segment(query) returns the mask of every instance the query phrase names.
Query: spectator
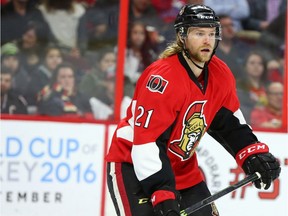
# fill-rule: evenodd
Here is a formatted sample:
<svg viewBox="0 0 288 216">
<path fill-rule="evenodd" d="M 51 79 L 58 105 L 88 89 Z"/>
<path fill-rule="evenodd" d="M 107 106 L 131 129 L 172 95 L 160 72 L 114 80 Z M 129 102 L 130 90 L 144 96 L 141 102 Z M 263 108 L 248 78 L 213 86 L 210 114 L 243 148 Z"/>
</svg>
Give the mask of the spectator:
<svg viewBox="0 0 288 216">
<path fill-rule="evenodd" d="M 86 95 L 90 98 L 95 97 L 99 99 L 103 97 L 105 90 L 106 83 L 105 82 L 106 77 L 108 77 L 112 75 L 110 74 L 115 72 L 116 64 L 116 55 L 113 49 L 114 48 L 106 48 L 101 50 L 102 51 L 98 53 L 98 59 L 91 72 L 84 75 L 80 83 L 79 87 L 80 91 Z M 108 101 L 102 101 L 105 103 Z M 108 102 L 109 105 L 112 102 Z"/>
<path fill-rule="evenodd" d="M 1 7 L 1 45 L 10 42 L 21 39 L 22 36 L 25 31 L 27 24 L 32 20 L 39 22 L 47 31 L 46 33 L 47 37 L 49 34 L 48 27 L 43 18 L 40 12 L 36 8 L 34 0 L 12 0 L 8 2 L 8 3 Z"/>
<path fill-rule="evenodd" d="M 272 59 L 267 62 L 267 78 L 269 82 L 279 82 L 283 83 L 284 77 L 283 73 L 284 69 L 282 63 L 285 60 L 281 59 Z"/>
<path fill-rule="evenodd" d="M 12 72 L 9 68 L 2 66 L 1 67 L 0 79 L 1 81 L 0 85 L 1 93 L 1 113 L 10 114 L 27 114 L 27 103 L 23 96 L 19 94 L 13 90 L 12 83 L 13 78 Z"/>
<path fill-rule="evenodd" d="M 41 62 L 41 57 L 43 56 L 43 52 L 47 46 L 48 44 L 48 39 L 45 35 L 46 31 L 43 27 L 43 26 L 36 22 L 32 21 L 30 21 L 27 25 L 27 26 L 23 34 L 21 39 L 17 42 L 17 44 L 20 50 L 20 56 L 21 62 L 23 66 L 27 71 L 30 75 L 31 74 L 37 69 Z"/>
<path fill-rule="evenodd" d="M 45 20 L 48 24 L 54 37 L 56 40 L 56 44 L 64 51 L 71 55 L 76 56 L 83 54 L 86 49 L 87 45 L 87 35 L 85 25 L 85 14 L 86 10 L 84 6 L 72 0 L 44 0 L 42 4 L 39 5 L 39 9 L 41 12 Z"/>
<path fill-rule="evenodd" d="M 251 48 L 250 44 L 247 43 L 243 41 L 236 37 L 236 33 L 234 29 L 234 25 L 232 20 L 230 16 L 226 15 L 221 15 L 219 16 L 222 29 L 222 39 L 219 43 L 218 48 L 216 51 L 216 55 L 221 59 L 225 61 L 226 63 L 231 69 L 233 73 L 235 78 L 238 79 L 243 78 L 243 68 L 245 57 L 248 53 Z"/>
<path fill-rule="evenodd" d="M 107 105 L 112 109 L 114 109 L 115 90 L 115 89 L 115 70 L 105 74 L 107 75 L 103 81 L 103 94 L 99 95 L 99 99 Z"/>
<path fill-rule="evenodd" d="M 282 83 L 277 82 L 274 82 L 270 83 L 267 89 L 267 94 L 268 102 L 267 106 L 263 107 L 256 107 L 256 108 L 252 110 L 251 117 L 251 126 L 256 129 L 267 129 L 265 128 L 274 129 L 278 129 L 282 127 L 282 120 L 283 98 L 283 94 L 284 88 Z"/>
<path fill-rule="evenodd" d="M 164 23 L 159 17 L 156 10 L 151 3 L 151 0 L 132 0 L 130 5 L 129 16 L 129 22 L 133 23 L 134 22 L 141 22 L 145 24 L 146 26 L 150 26 L 154 27 L 159 30 L 160 34 L 161 32 L 161 27 L 162 29 Z"/>
<path fill-rule="evenodd" d="M 157 28 L 157 29 L 154 27 L 155 30 L 153 31 L 154 35 L 156 30 L 158 38 L 157 39 L 159 45 L 158 45 L 161 50 L 166 48 L 167 43 L 169 43 L 174 40 L 174 34 L 173 27 L 175 18 L 182 6 L 183 6 L 187 3 L 192 4 L 203 4 L 204 0 L 151 0 L 152 5 L 153 5 L 156 10 L 158 15 L 161 19 L 163 22 L 163 24 L 161 24 L 161 28 Z M 147 29 L 150 29 L 150 25 L 149 28 Z"/>
<path fill-rule="evenodd" d="M 87 13 L 86 26 L 88 34 L 88 50 L 98 50 L 105 47 L 109 47 L 117 45 L 118 33 L 119 7 L 119 0 L 106 1 L 104 2 L 98 2 L 92 7 L 88 8 Z"/>
<path fill-rule="evenodd" d="M 113 48 L 104 48 L 98 53 L 98 57 L 95 65 L 91 72 L 84 75 L 80 83 L 79 87 L 80 91 L 89 97 L 93 112 L 96 119 L 105 119 L 105 120 L 113 118 L 114 108 L 115 91 L 116 59 L 116 55 Z M 127 76 L 124 75 L 124 96 L 122 102 L 123 109 L 120 109 L 123 111 L 127 105 L 129 103 L 134 92 L 134 85 Z"/>
<path fill-rule="evenodd" d="M 44 87 L 38 95 L 38 106 L 39 114 L 46 115 L 55 116 L 84 117 L 91 118 L 92 116 L 91 109 L 88 98 L 86 97 L 78 91 L 75 80 L 75 71 L 71 64 L 63 63 L 57 66 L 51 80 L 50 84 Z"/>
<path fill-rule="evenodd" d="M 89 49 L 94 50 L 105 47 L 115 45 L 117 41 L 118 26 L 119 14 L 119 1 L 115 0 L 108 1 L 100 1 L 96 3 L 94 7 L 88 10 L 87 15 L 87 22 L 89 37 Z M 164 22 L 160 19 L 155 9 L 151 3 L 151 0 L 132 0 L 129 6 L 129 23 L 138 22 L 144 23 L 147 27 L 147 29 L 157 29 L 157 32 L 155 41 L 160 43 L 164 41 L 163 36 L 157 34 L 159 33 L 162 33 L 163 28 L 165 28 Z M 152 31 L 153 38 L 154 40 L 154 31 Z"/>
<path fill-rule="evenodd" d="M 266 68 L 266 62 L 263 56 L 259 52 L 255 51 L 251 51 L 248 55 L 245 61 L 245 77 L 237 81 L 237 89 L 240 102 L 242 105 L 241 109 L 248 122 L 249 122 L 251 111 L 254 107 L 261 107 L 266 106 L 267 102 L 267 97 L 265 88 L 267 83 L 267 79 L 266 77 L 267 73 Z"/>
<path fill-rule="evenodd" d="M 286 10 L 287 10 L 287 0 L 264 0 L 260 1 L 256 0 L 248 0 L 249 7 L 250 11 L 250 16 L 243 20 L 242 23 L 244 29 L 249 30 L 254 30 L 262 32 L 264 30 L 268 27 L 272 20 L 274 20 L 281 13 Z"/>
<path fill-rule="evenodd" d="M 114 70 L 109 71 L 103 79 L 102 82 L 102 88 L 100 89 L 102 94 L 99 94 L 90 98 L 90 102 L 93 113 L 95 119 L 103 120 L 112 119 L 114 118 L 115 90 L 115 78 L 116 72 L 114 67 Z M 125 85 L 124 90 L 124 96 L 121 102 L 121 106 L 120 111 L 122 117 L 126 115 L 126 109 L 130 104 L 132 100 L 131 96 L 129 96 L 134 93 L 134 85 L 130 82 L 129 78 L 127 81 L 127 77 L 124 77 L 124 81 Z M 128 91 L 130 95 L 127 95 Z"/>
<path fill-rule="evenodd" d="M 116 67 L 116 55 L 113 48 L 104 48 L 99 52 L 97 56 L 98 56 L 96 63 L 90 72 L 83 76 L 79 86 L 80 91 L 87 95 L 89 98 L 94 97 L 101 99 L 104 94 L 106 86 L 105 81 L 108 77 L 114 76 L 115 71 Z M 134 85 L 127 76 L 124 75 L 124 95 L 130 97 L 133 95 L 134 91 Z M 105 100 L 102 102 L 106 103 Z"/>
<path fill-rule="evenodd" d="M 232 18 L 234 29 L 236 32 L 242 30 L 242 25 L 241 21 L 249 17 L 249 5 L 247 1 L 248 0 L 204 0 L 204 4 L 214 9 L 216 14 L 220 15 L 221 14 L 225 14 Z"/>
<path fill-rule="evenodd" d="M 134 22 L 130 24 L 128 34 L 127 47 L 126 51 L 125 66 L 124 72 L 126 76 L 130 79 L 132 83 L 136 83 L 143 70 L 157 58 L 157 48 L 153 47 L 147 32 L 145 24 L 141 22 Z"/>
<path fill-rule="evenodd" d="M 12 74 L 12 82 L 11 84 L 13 89 L 18 93 L 25 95 L 26 92 L 30 81 L 30 76 L 29 74 L 24 68 L 21 64 L 19 53 L 19 49 L 16 45 L 15 43 L 6 43 L 8 44 L 4 44 L 1 48 L 1 52 L 2 56 L 1 57 L 1 61 L 2 65 L 10 69 L 10 70 Z"/>
<path fill-rule="evenodd" d="M 48 46 L 44 52 L 44 56 L 42 64 L 39 67 L 35 72 L 31 78 L 28 89 L 27 88 L 26 98 L 28 102 L 28 104 L 33 106 L 36 105 L 37 95 L 40 90 L 46 85 L 49 84 L 54 71 L 59 64 L 63 62 L 63 57 L 62 53 L 60 49 L 54 46 Z"/>
<path fill-rule="evenodd" d="M 278 58 L 282 58 L 284 57 L 285 43 L 285 34 L 286 30 L 285 26 L 287 26 L 286 21 L 287 8 L 285 11 L 279 14 L 276 18 L 271 21 L 266 29 L 262 31 L 262 32 L 259 39 L 258 38 L 257 46 L 261 48 L 267 57 L 268 58 L 274 58 L 274 57 Z"/>
<path fill-rule="evenodd" d="M 177 15 L 182 6 L 184 6 L 186 2 L 186 0 L 151 0 L 151 2 L 153 6 L 156 10 L 160 18 L 166 23 L 174 23 L 175 18 Z"/>
</svg>

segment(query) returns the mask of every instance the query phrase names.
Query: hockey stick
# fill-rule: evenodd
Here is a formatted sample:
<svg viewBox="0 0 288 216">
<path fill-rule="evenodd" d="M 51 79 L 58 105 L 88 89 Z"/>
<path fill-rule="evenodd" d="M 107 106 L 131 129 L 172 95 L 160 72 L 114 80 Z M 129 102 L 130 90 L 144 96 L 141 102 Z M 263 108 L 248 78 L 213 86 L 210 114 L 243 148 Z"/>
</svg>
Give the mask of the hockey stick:
<svg viewBox="0 0 288 216">
<path fill-rule="evenodd" d="M 260 178 L 262 178 L 261 177 L 260 173 L 257 172 L 252 175 L 248 176 L 242 180 L 233 185 L 230 186 L 216 193 L 197 203 L 185 209 L 180 212 L 181 216 L 187 216 L 196 211 L 211 203 L 221 197 L 243 186 Z"/>
</svg>

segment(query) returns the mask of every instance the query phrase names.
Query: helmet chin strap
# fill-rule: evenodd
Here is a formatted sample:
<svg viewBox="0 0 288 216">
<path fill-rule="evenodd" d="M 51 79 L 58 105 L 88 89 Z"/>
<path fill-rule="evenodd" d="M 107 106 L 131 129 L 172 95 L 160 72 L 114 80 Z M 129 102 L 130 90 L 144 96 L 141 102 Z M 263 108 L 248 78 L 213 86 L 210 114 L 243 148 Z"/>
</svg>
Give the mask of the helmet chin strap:
<svg viewBox="0 0 288 216">
<path fill-rule="evenodd" d="M 183 41 L 183 50 L 186 57 L 198 68 L 202 70 L 205 68 L 205 63 L 204 66 L 202 67 L 193 61 L 189 52 L 187 48 L 186 49 L 186 44 L 184 39 Z"/>
</svg>

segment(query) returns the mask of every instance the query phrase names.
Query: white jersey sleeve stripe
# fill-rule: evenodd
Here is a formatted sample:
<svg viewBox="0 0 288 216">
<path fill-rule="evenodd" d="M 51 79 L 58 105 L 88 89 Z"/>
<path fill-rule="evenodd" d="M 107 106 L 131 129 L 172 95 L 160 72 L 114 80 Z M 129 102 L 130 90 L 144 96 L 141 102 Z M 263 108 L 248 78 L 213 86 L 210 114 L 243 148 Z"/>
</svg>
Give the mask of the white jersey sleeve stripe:
<svg viewBox="0 0 288 216">
<path fill-rule="evenodd" d="M 133 128 L 129 125 L 121 128 L 118 128 L 117 133 L 117 138 L 122 138 L 128 141 L 133 142 Z"/>
<path fill-rule="evenodd" d="M 240 124 L 247 124 L 242 112 L 239 108 L 238 110 L 237 110 L 232 114 L 238 119 L 239 119 Z"/>
<path fill-rule="evenodd" d="M 134 100 L 132 101 L 131 110 L 132 116 L 128 121 L 131 127 L 134 128 L 134 122 L 135 114 L 136 100 Z"/>
<path fill-rule="evenodd" d="M 131 154 L 133 163 L 134 163 L 134 167 L 136 175 L 139 181 L 141 181 L 154 174 L 162 169 L 162 163 L 159 156 L 159 149 L 154 141 L 150 143 L 139 145 L 133 145 Z"/>
</svg>

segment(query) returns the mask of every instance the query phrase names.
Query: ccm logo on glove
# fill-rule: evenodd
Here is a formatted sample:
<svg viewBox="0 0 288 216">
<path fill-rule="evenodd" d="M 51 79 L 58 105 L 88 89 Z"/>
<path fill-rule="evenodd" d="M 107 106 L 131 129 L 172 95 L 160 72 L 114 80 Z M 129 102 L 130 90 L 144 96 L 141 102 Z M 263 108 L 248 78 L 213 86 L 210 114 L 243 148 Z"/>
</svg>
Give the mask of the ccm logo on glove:
<svg viewBox="0 0 288 216">
<path fill-rule="evenodd" d="M 238 165 L 242 166 L 242 165 L 246 158 L 252 155 L 260 153 L 265 153 L 269 152 L 269 148 L 266 144 L 262 143 L 257 143 L 250 145 L 239 151 L 236 156 L 236 160 Z"/>
</svg>

